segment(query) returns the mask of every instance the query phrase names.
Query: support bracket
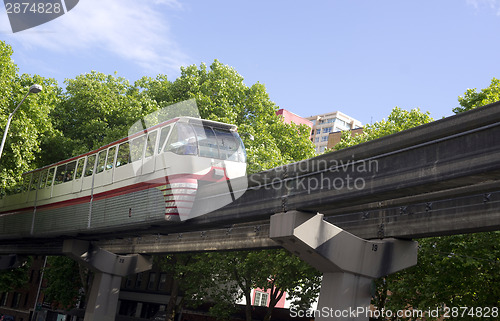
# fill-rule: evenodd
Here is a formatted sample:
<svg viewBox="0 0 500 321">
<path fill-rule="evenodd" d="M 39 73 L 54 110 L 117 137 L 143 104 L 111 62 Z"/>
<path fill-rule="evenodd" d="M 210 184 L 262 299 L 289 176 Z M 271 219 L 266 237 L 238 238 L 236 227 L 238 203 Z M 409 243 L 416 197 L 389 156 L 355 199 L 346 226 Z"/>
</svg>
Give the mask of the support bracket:
<svg viewBox="0 0 500 321">
<path fill-rule="evenodd" d="M 322 214 L 316 214 L 297 211 L 284 212 L 271 216 L 270 231 L 270 238 L 316 268 L 323 273 L 323 277 L 318 308 L 322 312 L 327 311 L 331 312 L 326 317 L 323 313 L 317 320 L 369 320 L 368 312 L 371 296 L 371 282 L 375 279 L 395 272 L 416 265 L 418 244 L 414 241 L 390 239 L 378 240 L 364 240 L 324 220 Z M 360 312 L 352 314 L 352 310 Z"/>
<path fill-rule="evenodd" d="M 152 259 L 139 254 L 129 255 L 118 255 L 93 246 L 86 240 L 65 240 L 63 244 L 63 253 L 83 264 L 96 273 L 95 274 L 85 314 L 84 321 L 114 321 L 118 302 L 121 279 L 124 276 L 149 270 L 152 266 Z"/>
</svg>

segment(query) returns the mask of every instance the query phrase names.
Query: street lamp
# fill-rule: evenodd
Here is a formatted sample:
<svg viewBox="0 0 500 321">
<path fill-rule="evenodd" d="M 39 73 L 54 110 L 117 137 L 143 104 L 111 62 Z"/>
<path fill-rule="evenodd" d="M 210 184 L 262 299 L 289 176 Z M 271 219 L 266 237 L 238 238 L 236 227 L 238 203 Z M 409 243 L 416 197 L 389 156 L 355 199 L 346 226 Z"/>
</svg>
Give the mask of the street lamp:
<svg viewBox="0 0 500 321">
<path fill-rule="evenodd" d="M 42 92 L 42 86 L 37 84 L 33 84 L 29 89 L 28 93 L 25 95 L 21 101 L 10 115 L 9 115 L 5 129 L 0 147 L 0 158 L 1 158 L 3 150 L 11 120 L 14 114 L 18 109 L 29 94 L 31 93 L 35 94 L 40 92 L 41 90 Z"/>
</svg>

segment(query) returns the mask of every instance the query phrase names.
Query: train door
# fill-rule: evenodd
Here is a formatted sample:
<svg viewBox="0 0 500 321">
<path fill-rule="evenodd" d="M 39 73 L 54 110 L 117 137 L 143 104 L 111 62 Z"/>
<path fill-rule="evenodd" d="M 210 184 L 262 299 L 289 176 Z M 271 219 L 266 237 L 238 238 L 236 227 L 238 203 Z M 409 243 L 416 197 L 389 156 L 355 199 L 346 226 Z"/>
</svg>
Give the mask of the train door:
<svg viewBox="0 0 500 321">
<path fill-rule="evenodd" d="M 76 193 L 81 191 L 82 189 L 83 177 L 83 173 L 85 161 L 85 157 L 83 157 L 79 159 L 75 170 L 75 174 L 73 186 L 73 192 Z"/>
<path fill-rule="evenodd" d="M 142 170 L 142 174 L 152 173 L 155 169 L 155 156 L 154 158 L 156 147 L 157 149 L 157 142 L 158 130 L 148 133 L 146 141 L 145 152 L 143 160 Z"/>
</svg>

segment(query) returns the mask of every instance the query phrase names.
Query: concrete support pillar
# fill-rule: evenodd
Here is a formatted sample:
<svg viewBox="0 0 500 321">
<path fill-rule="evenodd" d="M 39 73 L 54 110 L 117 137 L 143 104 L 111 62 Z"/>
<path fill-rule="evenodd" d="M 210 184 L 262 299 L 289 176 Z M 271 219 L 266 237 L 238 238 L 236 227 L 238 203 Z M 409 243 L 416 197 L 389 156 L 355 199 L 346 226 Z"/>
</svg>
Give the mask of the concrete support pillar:
<svg viewBox="0 0 500 321">
<path fill-rule="evenodd" d="M 138 254 L 132 255 L 117 255 L 99 248 L 92 247 L 89 242 L 81 240 L 65 240 L 63 246 L 63 253 L 82 263 L 95 272 L 95 274 L 85 314 L 84 321 L 114 321 L 117 307 L 121 282 L 121 277 L 151 269 L 152 265 L 151 259 Z"/>
<path fill-rule="evenodd" d="M 398 240 L 392 239 L 368 241 L 351 234 L 332 224 L 323 220 L 323 215 L 293 211 L 275 214 L 271 217 L 270 238 L 319 270 L 323 275 L 316 321 L 334 320 L 357 320 L 368 321 L 372 280 L 412 266 L 417 263 L 417 243 L 413 241 Z"/>
</svg>

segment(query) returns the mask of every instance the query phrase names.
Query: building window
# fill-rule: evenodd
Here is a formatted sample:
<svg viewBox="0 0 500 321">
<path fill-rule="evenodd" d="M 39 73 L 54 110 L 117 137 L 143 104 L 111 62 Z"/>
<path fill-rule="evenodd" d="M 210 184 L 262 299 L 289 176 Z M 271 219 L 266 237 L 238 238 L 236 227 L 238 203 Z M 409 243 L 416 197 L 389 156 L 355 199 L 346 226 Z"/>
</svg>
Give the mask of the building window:
<svg viewBox="0 0 500 321">
<path fill-rule="evenodd" d="M 159 278 L 159 282 L 158 289 L 161 290 L 166 290 L 167 277 L 167 273 L 161 273 Z"/>
<path fill-rule="evenodd" d="M 326 147 L 327 146 L 321 146 L 319 150 L 320 153 L 323 153 L 325 151 Z"/>
<path fill-rule="evenodd" d="M 320 142 L 319 141 L 319 137 L 316 137 L 315 140 L 316 143 Z"/>
<path fill-rule="evenodd" d="M 142 284 L 143 273 L 138 273 L 136 278 L 135 287 L 136 288 L 140 288 Z"/>
<path fill-rule="evenodd" d="M 127 276 L 125 284 L 126 289 L 127 288 L 131 288 L 133 283 L 133 277 L 131 276 Z"/>
<path fill-rule="evenodd" d="M 148 290 L 155 290 L 156 280 L 156 273 L 150 273 L 149 275 Z"/>
<path fill-rule="evenodd" d="M 24 301 L 24 307 L 27 307 L 28 306 L 29 294 L 30 293 L 26 293 Z"/>
<path fill-rule="evenodd" d="M 2 306 L 6 306 L 8 297 L 8 292 L 3 292 L 1 297 L 0 300 L 0 305 Z"/>
<path fill-rule="evenodd" d="M 348 124 L 346 124 L 348 123 L 340 119 L 338 119 L 337 124 L 338 125 L 342 126 L 344 128 L 349 128 Z"/>
<path fill-rule="evenodd" d="M 322 132 L 323 134 L 332 132 L 333 128 L 331 127 L 324 127 Z"/>
<path fill-rule="evenodd" d="M 321 142 L 325 142 L 328 141 L 328 135 L 324 136 L 321 137 Z"/>
<path fill-rule="evenodd" d="M 268 294 L 268 293 L 257 291 L 255 291 L 254 307 L 255 306 L 267 306 Z"/>
<path fill-rule="evenodd" d="M 328 123 L 332 123 L 336 121 L 336 118 L 331 118 L 327 120 Z"/>
<path fill-rule="evenodd" d="M 11 306 L 13 308 L 18 308 L 19 306 L 20 301 L 21 297 L 21 294 L 17 292 L 14 292 L 14 293 Z"/>
</svg>

